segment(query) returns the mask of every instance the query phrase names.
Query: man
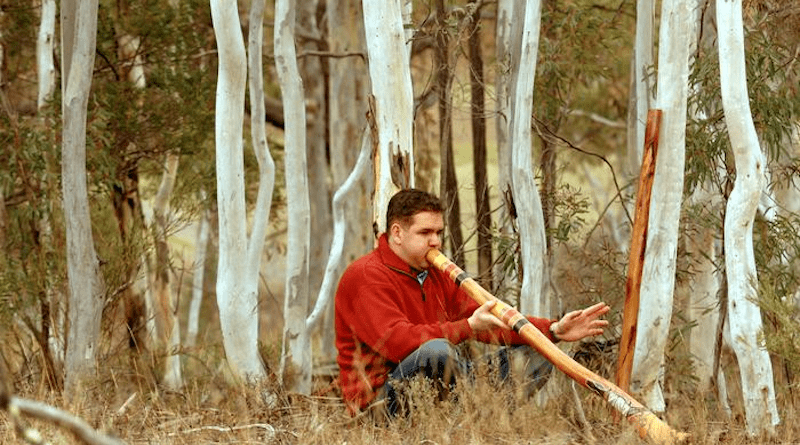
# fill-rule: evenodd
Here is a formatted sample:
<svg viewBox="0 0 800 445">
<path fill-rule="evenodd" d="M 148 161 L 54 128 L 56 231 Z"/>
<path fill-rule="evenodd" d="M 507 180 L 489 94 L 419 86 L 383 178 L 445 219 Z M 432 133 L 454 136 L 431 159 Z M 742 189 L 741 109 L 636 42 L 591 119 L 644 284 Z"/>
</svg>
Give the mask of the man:
<svg viewBox="0 0 800 445">
<path fill-rule="evenodd" d="M 460 357 L 456 344 L 473 339 L 488 343 L 508 345 L 521 345 L 525 342 L 490 312 L 495 303 L 490 301 L 480 306 L 443 273 L 430 265 L 425 256 L 431 248 L 440 248 L 444 226 L 441 203 L 434 195 L 418 190 L 402 190 L 393 196 L 388 204 L 385 233 L 380 236 L 377 248 L 348 266 L 340 281 L 335 298 L 335 318 L 337 357 L 340 370 L 339 382 L 345 402 L 353 415 L 376 401 L 384 401 L 389 414 L 395 414 L 399 404 L 394 382 L 422 374 L 445 385 L 452 384 L 458 376 L 468 371 L 472 364 Z M 558 321 L 541 318 L 528 317 L 530 321 L 553 341 L 574 341 L 601 333 L 608 322 L 599 318 L 610 310 L 603 302 L 583 310 L 570 312 Z"/>
</svg>

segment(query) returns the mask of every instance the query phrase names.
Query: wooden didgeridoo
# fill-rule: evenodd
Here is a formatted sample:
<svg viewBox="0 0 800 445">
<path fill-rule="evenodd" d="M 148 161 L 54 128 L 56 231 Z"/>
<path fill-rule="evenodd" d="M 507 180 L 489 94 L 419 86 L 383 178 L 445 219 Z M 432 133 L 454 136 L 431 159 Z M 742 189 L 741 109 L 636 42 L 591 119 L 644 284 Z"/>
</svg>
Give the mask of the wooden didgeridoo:
<svg viewBox="0 0 800 445">
<path fill-rule="evenodd" d="M 685 442 L 690 438 L 687 433 L 677 432 L 625 392 L 611 382 L 589 370 L 577 362 L 555 345 L 539 330 L 514 308 L 493 296 L 444 255 L 436 249 L 432 249 L 425 255 L 428 262 L 446 274 L 474 300 L 481 305 L 490 300 L 495 300 L 496 303 L 491 312 L 515 331 L 532 347 L 569 377 L 601 397 L 623 416 L 635 427 L 641 438 L 655 444 L 671 445 Z"/>
</svg>

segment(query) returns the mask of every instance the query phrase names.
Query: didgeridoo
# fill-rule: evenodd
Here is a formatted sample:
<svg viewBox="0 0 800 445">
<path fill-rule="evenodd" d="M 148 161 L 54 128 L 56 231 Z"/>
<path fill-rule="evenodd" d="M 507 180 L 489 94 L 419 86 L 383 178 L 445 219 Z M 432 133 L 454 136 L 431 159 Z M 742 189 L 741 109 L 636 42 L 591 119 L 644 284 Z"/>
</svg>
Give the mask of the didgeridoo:
<svg viewBox="0 0 800 445">
<path fill-rule="evenodd" d="M 671 445 L 685 442 L 690 438 L 687 433 L 677 432 L 644 406 L 614 384 L 584 367 L 556 346 L 539 330 L 514 308 L 498 299 L 487 291 L 444 255 L 436 249 L 431 249 L 426 256 L 428 262 L 447 275 L 474 300 L 481 305 L 490 300 L 497 301 L 491 312 L 515 331 L 532 347 L 561 371 L 581 385 L 603 398 L 635 427 L 641 438 L 655 444 Z"/>
</svg>

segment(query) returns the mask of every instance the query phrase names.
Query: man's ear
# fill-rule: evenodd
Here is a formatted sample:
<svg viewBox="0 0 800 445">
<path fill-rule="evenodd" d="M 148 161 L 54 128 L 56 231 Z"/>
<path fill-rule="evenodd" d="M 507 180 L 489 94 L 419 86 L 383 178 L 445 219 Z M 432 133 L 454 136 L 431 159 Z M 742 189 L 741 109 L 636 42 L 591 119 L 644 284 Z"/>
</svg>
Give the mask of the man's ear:
<svg viewBox="0 0 800 445">
<path fill-rule="evenodd" d="M 401 227 L 399 223 L 398 222 L 394 222 L 389 228 L 388 237 L 397 244 L 400 244 Z"/>
</svg>

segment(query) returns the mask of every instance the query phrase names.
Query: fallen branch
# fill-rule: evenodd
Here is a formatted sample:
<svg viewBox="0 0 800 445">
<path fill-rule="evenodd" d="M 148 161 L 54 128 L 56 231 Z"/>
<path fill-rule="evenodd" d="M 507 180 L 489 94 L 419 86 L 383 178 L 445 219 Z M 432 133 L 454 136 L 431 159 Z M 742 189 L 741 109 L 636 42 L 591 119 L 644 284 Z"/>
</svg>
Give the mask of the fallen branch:
<svg viewBox="0 0 800 445">
<path fill-rule="evenodd" d="M 84 443 L 90 445 L 124 445 L 124 442 L 98 432 L 83 420 L 65 411 L 41 402 L 11 396 L 4 407 L 9 414 L 16 428 L 22 439 L 29 443 L 36 444 L 42 444 L 47 443 L 38 431 L 27 426 L 22 419 L 20 414 L 53 423 L 68 430 Z"/>
</svg>

